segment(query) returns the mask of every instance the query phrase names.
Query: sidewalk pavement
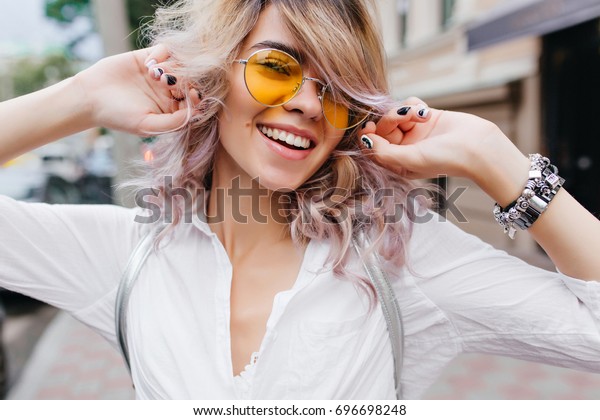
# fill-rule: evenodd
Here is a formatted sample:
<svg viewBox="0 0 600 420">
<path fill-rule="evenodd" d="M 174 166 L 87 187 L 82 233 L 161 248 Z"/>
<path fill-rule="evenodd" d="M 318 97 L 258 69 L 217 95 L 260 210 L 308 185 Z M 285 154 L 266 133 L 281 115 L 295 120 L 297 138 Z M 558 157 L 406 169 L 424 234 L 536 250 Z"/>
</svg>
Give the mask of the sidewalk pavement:
<svg viewBox="0 0 600 420">
<path fill-rule="evenodd" d="M 428 390 L 423 399 L 452 400 L 600 400 L 600 374 L 589 373 L 497 356 L 474 354 L 462 354 L 449 365 L 433 387 Z"/>
<path fill-rule="evenodd" d="M 134 394 L 128 374 L 120 354 L 98 335 L 62 311 L 53 320 L 38 343 L 21 376 L 9 394 L 7 399 L 133 399 Z M 500 357 L 484 355 L 462 355 L 449 365 L 442 376 L 423 398 L 430 399 L 587 399 L 600 400 L 600 375 L 581 372 Z"/>
<path fill-rule="evenodd" d="M 130 378 L 120 354 L 114 349 L 100 336 L 64 312 L 59 312 L 49 325 L 37 344 L 21 375 L 8 394 L 7 399 L 18 400 L 54 400 L 58 399 L 75 400 L 118 400 L 135 398 Z"/>
</svg>

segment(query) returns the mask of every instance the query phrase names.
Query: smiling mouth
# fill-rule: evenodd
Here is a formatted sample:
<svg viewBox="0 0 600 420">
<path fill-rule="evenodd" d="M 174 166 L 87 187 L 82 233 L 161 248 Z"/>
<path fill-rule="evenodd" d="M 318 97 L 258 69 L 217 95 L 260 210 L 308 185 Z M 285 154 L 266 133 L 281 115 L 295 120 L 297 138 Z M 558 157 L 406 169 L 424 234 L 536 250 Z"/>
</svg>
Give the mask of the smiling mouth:
<svg viewBox="0 0 600 420">
<path fill-rule="evenodd" d="M 293 134 L 288 132 L 284 130 L 273 128 L 262 125 L 258 125 L 258 129 L 267 137 L 293 150 L 306 150 L 315 147 L 313 143 L 310 139 Z"/>
</svg>

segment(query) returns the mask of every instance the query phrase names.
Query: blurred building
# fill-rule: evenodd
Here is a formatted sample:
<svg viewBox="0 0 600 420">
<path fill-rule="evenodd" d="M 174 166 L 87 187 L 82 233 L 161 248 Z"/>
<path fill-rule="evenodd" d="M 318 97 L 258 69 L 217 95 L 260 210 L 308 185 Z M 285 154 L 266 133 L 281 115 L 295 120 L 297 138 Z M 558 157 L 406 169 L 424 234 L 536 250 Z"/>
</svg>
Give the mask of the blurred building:
<svg viewBox="0 0 600 420">
<path fill-rule="evenodd" d="M 384 41 L 389 58 L 390 80 L 395 98 L 418 96 L 437 108 L 474 113 L 495 122 L 524 153 L 540 152 L 551 157 L 567 180 L 566 188 L 594 214 L 600 215 L 600 58 L 600 0 L 380 0 L 379 4 Z M 496 246 L 518 254 L 536 256 L 538 248 L 528 235 L 517 235 L 517 240 L 511 242 L 496 224 L 491 213 L 493 202 L 477 186 L 462 179 L 449 178 L 446 182 L 450 193 L 463 184 L 469 188 L 456 203 L 469 222 L 460 225 L 464 230 L 476 234 Z"/>
</svg>

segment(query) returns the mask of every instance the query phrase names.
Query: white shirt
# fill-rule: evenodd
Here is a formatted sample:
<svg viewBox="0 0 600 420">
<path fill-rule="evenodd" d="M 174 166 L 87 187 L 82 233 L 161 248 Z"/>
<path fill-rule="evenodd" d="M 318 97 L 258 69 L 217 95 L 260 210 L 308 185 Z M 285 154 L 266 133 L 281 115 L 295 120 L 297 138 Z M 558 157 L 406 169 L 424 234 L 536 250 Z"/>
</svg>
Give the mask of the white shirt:
<svg viewBox="0 0 600 420">
<path fill-rule="evenodd" d="M 327 241 L 310 241 L 293 288 L 276 295 L 258 356 L 237 379 L 233 377 L 230 346 L 230 294 L 232 267 L 223 246 L 205 223 L 195 219 L 193 224 L 184 224 L 147 260 L 130 298 L 128 340 L 138 399 L 394 399 L 393 364 L 386 325 L 378 305 L 369 312 L 367 297 L 349 280 L 335 278 L 325 262 L 329 247 Z M 446 365 L 461 352 L 484 352 L 600 372 L 600 282 L 586 282 L 534 267 L 493 248 L 436 216 L 427 223 L 415 225 L 408 252 L 409 266 L 398 270 L 386 268 L 404 315 L 405 347 L 402 383 L 406 399 L 418 398 L 436 379 Z M 132 250 L 148 227 L 133 221 L 137 211 L 111 206 L 56 206 L 22 203 L 0 196 L 0 286 L 24 293 L 66 310 L 104 336 L 115 346 L 114 307 L 118 282 Z M 356 260 L 353 269 L 361 269 Z"/>
</svg>

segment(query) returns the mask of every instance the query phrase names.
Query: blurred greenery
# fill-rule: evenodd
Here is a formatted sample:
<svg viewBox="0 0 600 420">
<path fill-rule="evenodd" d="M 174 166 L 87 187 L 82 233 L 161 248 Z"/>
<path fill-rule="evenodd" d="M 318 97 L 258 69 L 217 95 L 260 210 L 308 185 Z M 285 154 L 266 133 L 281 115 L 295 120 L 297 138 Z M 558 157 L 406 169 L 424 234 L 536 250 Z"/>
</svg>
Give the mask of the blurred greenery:
<svg viewBox="0 0 600 420">
<path fill-rule="evenodd" d="M 41 58 L 29 57 L 20 59 L 13 67 L 13 73 L 8 75 L 12 80 L 12 85 L 14 96 L 20 96 L 35 91 L 73 75 L 76 71 L 74 63 L 64 55 L 53 54 Z"/>
<path fill-rule="evenodd" d="M 24 57 L 15 62 L 7 73 L 2 75 L 10 80 L 9 96 L 20 96 L 40 89 L 74 75 L 78 70 L 79 62 L 74 51 L 78 43 L 92 33 L 93 29 L 89 33 L 77 34 L 69 42 L 64 51 L 40 57 Z M 92 0 L 45 0 L 45 12 L 48 17 L 63 25 L 71 25 L 77 17 L 82 16 L 92 17 Z M 126 2 L 131 33 L 137 47 L 145 47 L 145 42 L 141 39 L 139 27 L 151 20 L 155 10 L 160 5 L 169 5 L 179 0 L 127 0 Z M 3 90 L 0 94 L 7 95 Z"/>
<path fill-rule="evenodd" d="M 47 16 L 61 23 L 72 23 L 75 18 L 83 14 L 88 15 L 90 14 L 90 0 L 46 0 L 45 5 L 45 12 Z"/>
<path fill-rule="evenodd" d="M 134 41 L 132 44 L 138 47 L 145 47 L 147 43 L 140 35 L 140 26 L 150 21 L 157 7 L 161 5 L 169 5 L 174 3 L 179 0 L 126 0 L 126 4 L 131 35 Z M 92 16 L 91 7 L 91 0 L 45 0 L 45 12 L 47 16 L 63 24 L 71 24 L 77 16 Z M 70 48 L 71 52 L 79 39 L 75 39 Z"/>
</svg>

